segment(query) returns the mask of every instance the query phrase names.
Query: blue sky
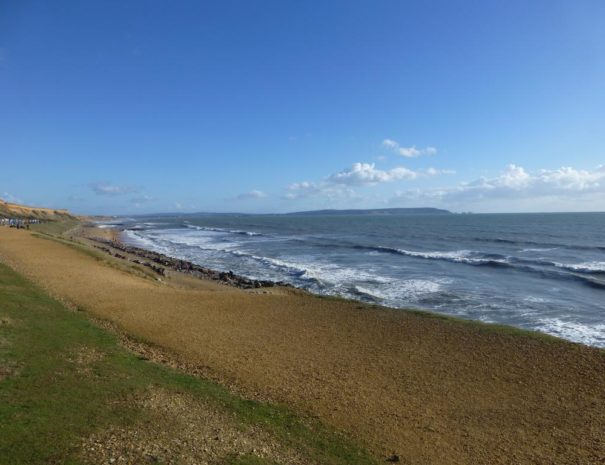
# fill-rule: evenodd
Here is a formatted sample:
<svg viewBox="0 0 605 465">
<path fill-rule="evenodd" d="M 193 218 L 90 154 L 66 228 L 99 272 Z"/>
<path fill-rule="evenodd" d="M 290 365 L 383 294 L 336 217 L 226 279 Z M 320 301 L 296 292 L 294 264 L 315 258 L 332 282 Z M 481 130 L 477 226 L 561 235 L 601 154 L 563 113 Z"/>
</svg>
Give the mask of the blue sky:
<svg viewBox="0 0 605 465">
<path fill-rule="evenodd" d="M 192 1 L 40 2 L 8 0 L 0 3 L 0 196 L 6 200 L 71 209 L 79 213 L 123 214 L 177 211 L 280 212 L 319 208 L 340 208 L 436 206 L 459 211 L 566 211 L 605 210 L 605 2 L 599 1 L 320 1 Z"/>
</svg>

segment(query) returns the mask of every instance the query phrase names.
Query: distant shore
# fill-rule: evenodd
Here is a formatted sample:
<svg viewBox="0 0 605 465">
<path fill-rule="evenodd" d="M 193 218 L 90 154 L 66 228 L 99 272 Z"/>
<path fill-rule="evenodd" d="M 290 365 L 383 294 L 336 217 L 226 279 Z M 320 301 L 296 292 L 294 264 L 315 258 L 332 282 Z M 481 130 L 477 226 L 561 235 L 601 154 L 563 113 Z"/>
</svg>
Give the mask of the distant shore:
<svg viewBox="0 0 605 465">
<path fill-rule="evenodd" d="M 179 270 L 166 264 L 162 273 L 144 264 L 144 259 L 158 267 L 162 265 L 149 256 L 136 258 L 135 250 L 121 250 L 101 241 L 112 240 L 109 230 L 77 227 L 63 236 L 54 238 L 27 231 L 0 229 L 0 260 L 32 279 L 53 294 L 96 317 L 110 321 L 128 334 L 162 349 L 165 357 L 182 367 L 218 381 L 248 396 L 286 404 L 302 414 L 310 415 L 360 441 L 384 459 L 395 452 L 403 463 L 597 463 L 605 457 L 605 353 L 600 350 L 513 328 L 462 321 L 422 312 L 394 310 L 342 299 L 319 297 L 294 288 L 247 283 L 243 286 L 226 285 L 219 279 L 204 279 L 202 270 Z"/>
</svg>

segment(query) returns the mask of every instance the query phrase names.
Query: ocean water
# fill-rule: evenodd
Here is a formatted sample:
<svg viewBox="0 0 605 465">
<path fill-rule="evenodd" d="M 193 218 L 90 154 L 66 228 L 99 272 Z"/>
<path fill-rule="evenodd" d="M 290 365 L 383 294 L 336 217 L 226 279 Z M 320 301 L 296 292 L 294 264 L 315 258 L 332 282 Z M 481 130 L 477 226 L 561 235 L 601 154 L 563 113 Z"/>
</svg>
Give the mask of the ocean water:
<svg viewBox="0 0 605 465">
<path fill-rule="evenodd" d="M 605 348 L 605 213 L 583 213 L 579 214 L 492 214 L 413 216 L 316 216 L 262 215 L 194 215 L 124 218 L 117 220 L 128 228 L 124 233 L 125 242 L 219 270 L 230 271 L 252 278 L 284 281 L 318 294 L 338 295 L 398 308 L 413 307 L 480 321 L 502 323 L 545 332 L 577 342 Z"/>
</svg>

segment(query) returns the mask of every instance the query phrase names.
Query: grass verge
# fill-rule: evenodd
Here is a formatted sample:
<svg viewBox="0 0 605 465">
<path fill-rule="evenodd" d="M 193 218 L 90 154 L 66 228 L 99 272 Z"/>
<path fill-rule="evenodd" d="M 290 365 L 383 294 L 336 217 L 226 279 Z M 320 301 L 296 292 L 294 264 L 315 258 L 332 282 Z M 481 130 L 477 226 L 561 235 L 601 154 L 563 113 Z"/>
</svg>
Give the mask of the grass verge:
<svg viewBox="0 0 605 465">
<path fill-rule="evenodd" d="M 5 265 L 0 264 L 0 374 L 0 447 L 0 464 L 81 464 L 80 444 L 92 434 L 110 427 L 127 427 L 147 421 L 148 412 L 129 400 L 145 392 L 151 386 L 192 397 L 229 414 L 243 427 L 261 428 L 281 443 L 308 457 L 310 462 L 326 464 L 369 464 L 376 463 L 369 454 L 337 433 L 312 420 L 302 419 L 285 408 L 238 397 L 216 383 L 186 375 L 180 372 L 143 360 L 120 346 L 113 335 L 95 326 L 81 313 L 69 311 Z M 274 462 L 235 450 L 225 457 L 223 463 L 267 465 Z M 77 353 L 97 353 L 87 364 L 85 374 L 77 361 Z"/>
<path fill-rule="evenodd" d="M 66 220 L 64 221 L 53 221 L 45 222 L 38 224 L 31 225 L 30 228 L 33 231 L 40 233 L 51 235 L 59 236 L 82 223 L 76 220 Z"/>
</svg>

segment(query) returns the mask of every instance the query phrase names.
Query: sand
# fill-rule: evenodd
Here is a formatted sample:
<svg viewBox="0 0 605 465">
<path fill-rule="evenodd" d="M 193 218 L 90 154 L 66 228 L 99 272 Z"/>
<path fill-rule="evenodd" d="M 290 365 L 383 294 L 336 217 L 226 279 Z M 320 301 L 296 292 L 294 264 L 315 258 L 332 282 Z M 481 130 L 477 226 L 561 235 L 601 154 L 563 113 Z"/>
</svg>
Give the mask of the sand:
<svg viewBox="0 0 605 465">
<path fill-rule="evenodd" d="M 605 462 L 605 352 L 576 344 L 416 314 L 411 312 L 373 307 L 356 302 L 321 298 L 296 290 L 282 288 L 266 294 L 175 276 L 158 283 L 149 277 L 134 275 L 69 245 L 34 236 L 31 232 L 0 227 L 0 259 L 45 288 L 49 293 L 98 317 L 109 320 L 128 333 L 158 345 L 204 370 L 209 375 L 250 396 L 285 404 L 303 414 L 315 417 L 361 442 L 382 459 L 396 452 L 404 464 L 552 463 L 589 464 Z"/>
</svg>

